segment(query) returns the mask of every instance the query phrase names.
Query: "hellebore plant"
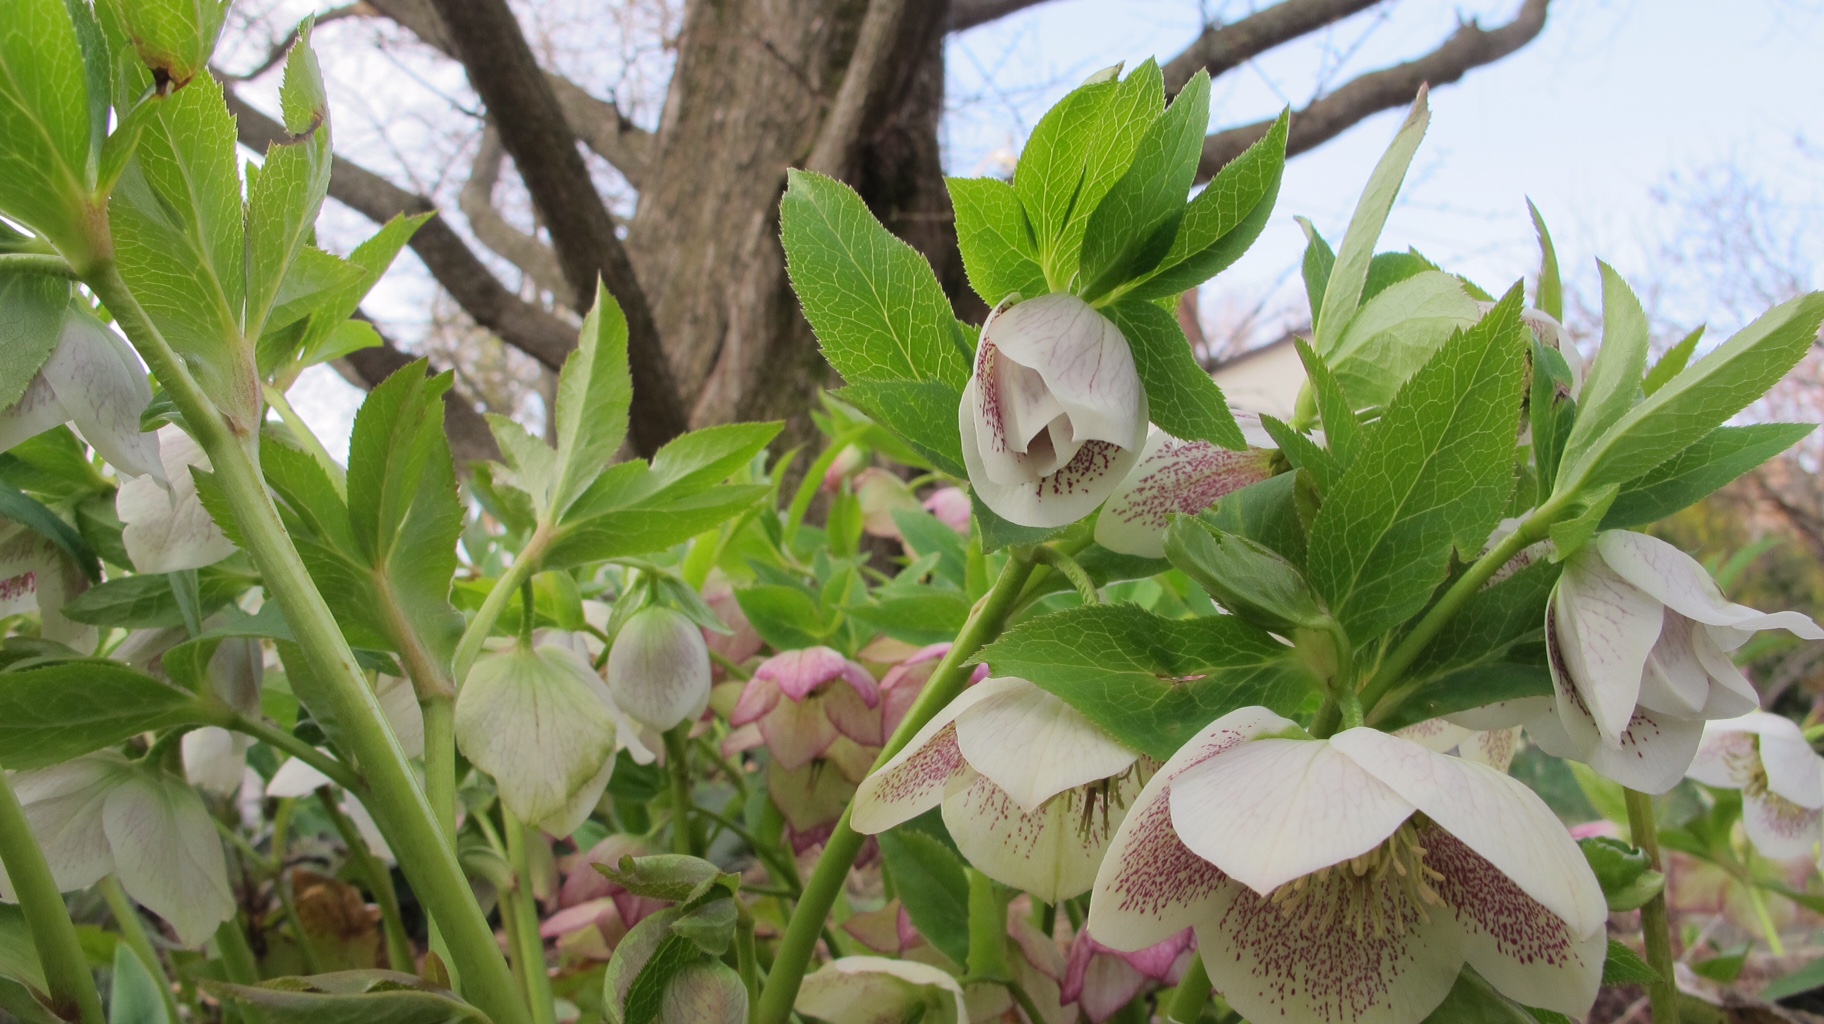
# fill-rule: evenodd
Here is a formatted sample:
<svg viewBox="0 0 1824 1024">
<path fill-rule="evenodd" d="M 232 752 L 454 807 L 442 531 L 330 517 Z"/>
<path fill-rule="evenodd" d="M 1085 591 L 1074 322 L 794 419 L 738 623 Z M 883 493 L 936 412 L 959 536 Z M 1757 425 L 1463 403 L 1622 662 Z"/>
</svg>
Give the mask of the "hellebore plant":
<svg viewBox="0 0 1824 1024">
<path fill-rule="evenodd" d="M 1755 867 L 1735 837 L 1812 870 L 1824 807 L 1824 770 L 1798 723 L 1757 709 L 1755 630 L 1824 637 L 1809 617 L 1736 605 L 1693 558 L 1645 531 L 1801 439 L 1808 425 L 1732 424 L 1813 349 L 1824 296 L 1795 298 L 1695 359 L 1692 338 L 1649 367 L 1646 313 L 1619 275 L 1602 266 L 1603 336 L 1586 368 L 1563 330 L 1563 280 L 1542 220 L 1539 281 L 1495 294 L 1410 252 L 1374 252 L 1430 115 L 1421 92 L 1334 247 L 1306 222 L 1304 388 L 1288 419 L 1232 412 L 1172 313 L 1274 223 L 1290 118 L 1200 184 L 1210 90 L 1201 72 L 1174 91 L 1154 61 L 1094 74 L 1036 124 L 1011 178 L 950 181 L 962 265 L 989 318 L 962 323 L 929 264 L 834 178 L 793 171 L 778 220 L 792 286 L 842 387 L 810 415 L 822 453 L 771 450 L 783 424 L 711 425 L 629 458 L 629 322 L 605 284 L 592 295 L 541 434 L 493 416 L 499 462 L 457 466 L 444 425 L 453 377 L 412 362 L 374 387 L 355 418 L 346 459 L 333 457 L 285 397 L 304 371 L 380 341 L 356 311 L 425 217 L 396 218 L 345 255 L 315 244 L 332 161 L 330 113 L 306 22 L 288 47 L 274 144 L 247 165 L 210 59 L 226 5 L 9 0 L 0 35 L 0 355 L 0 899 L 0 1011 L 26 1019 L 104 1024 L 86 887 L 112 911 L 114 1017 L 145 1001 L 247 1019 L 712 1022 L 1196 1021 L 1214 1000 L 1258 1024 L 1553 1019 L 1587 1013 L 1605 976 L 1647 986 L 1657 1023 L 1678 1024 L 1667 871 L 1652 799 L 1687 776 L 1707 784 L 1664 840 L 1750 894 L 1772 946 L 1804 880 Z M 1572 836 L 1528 784 L 1552 756 L 1573 759 L 1591 802 L 1627 808 L 1628 839 Z"/>
</svg>

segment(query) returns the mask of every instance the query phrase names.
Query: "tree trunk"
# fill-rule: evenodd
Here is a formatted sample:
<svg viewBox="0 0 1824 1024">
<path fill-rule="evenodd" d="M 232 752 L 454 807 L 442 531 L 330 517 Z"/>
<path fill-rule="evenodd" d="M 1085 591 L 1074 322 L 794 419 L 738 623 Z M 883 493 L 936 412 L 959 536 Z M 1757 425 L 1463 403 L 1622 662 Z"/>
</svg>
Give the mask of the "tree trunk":
<svg viewBox="0 0 1824 1024">
<path fill-rule="evenodd" d="M 817 388 L 838 384 L 822 359 L 789 287 L 779 237 L 778 206 L 789 168 L 803 164 L 846 71 L 867 0 L 694 0 L 687 14 L 675 73 L 628 242 L 695 426 L 739 419 L 787 419 L 789 438 L 804 441 Z M 948 3 L 913 2 L 903 18 L 884 101 L 864 119 L 870 134 L 856 141 L 853 184 L 888 227 L 927 254 L 953 298 L 967 297 L 940 160 L 937 131 L 942 109 L 942 41 Z"/>
</svg>

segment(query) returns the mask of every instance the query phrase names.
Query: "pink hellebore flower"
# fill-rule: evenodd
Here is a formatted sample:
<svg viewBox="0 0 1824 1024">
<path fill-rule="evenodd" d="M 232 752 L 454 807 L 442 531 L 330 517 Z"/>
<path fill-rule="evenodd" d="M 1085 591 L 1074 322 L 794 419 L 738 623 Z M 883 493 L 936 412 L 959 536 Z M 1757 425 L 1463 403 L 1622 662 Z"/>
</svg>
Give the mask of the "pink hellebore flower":
<svg viewBox="0 0 1824 1024">
<path fill-rule="evenodd" d="M 867 457 L 861 449 L 852 444 L 844 447 L 832 461 L 821 482 L 821 488 L 824 492 L 833 494 L 840 490 L 842 482 L 860 471 L 866 463 Z"/>
<path fill-rule="evenodd" d="M 944 487 L 933 492 L 923 500 L 924 509 L 955 532 L 965 535 L 969 533 L 972 511 L 972 504 L 967 493 L 959 487 Z"/>
<path fill-rule="evenodd" d="M 883 741 L 894 733 L 951 647 L 950 642 L 940 642 L 923 647 L 888 670 L 881 680 L 880 687 L 882 698 L 882 733 Z M 991 669 L 985 664 L 978 664 L 972 672 L 969 684 L 974 685 L 988 678 Z"/>
<path fill-rule="evenodd" d="M 732 587 L 719 572 L 713 572 L 701 592 L 705 602 L 728 629 L 726 633 L 705 628 L 701 630 L 709 651 L 738 666 L 762 651 L 764 643 L 741 609 Z M 712 661 L 712 675 L 718 679 L 722 678 L 723 670 Z"/>
<path fill-rule="evenodd" d="M 1594 1003 L 1605 958 L 1607 906 L 1587 862 L 1549 808 L 1523 784 L 1481 764 L 1431 751 L 1411 741 L 1360 726 L 1319 741 L 1264 707 L 1235 710 L 1202 730 L 1157 772 L 1134 801 L 1098 872 L 1086 930 L 1114 949 L 1143 950 L 1192 927 L 1213 985 L 1246 1019 L 1294 1024 L 1418 1024 L 1444 1000 L 1467 962 L 1500 992 L 1522 1003 L 1582 1018 Z"/>
<path fill-rule="evenodd" d="M 1196 953 L 1194 933 L 1187 929 L 1174 936 L 1137 952 L 1123 952 L 1098 942 L 1086 931 L 1079 934 L 1072 945 L 1060 997 L 1065 1003 L 1076 1002 L 1091 1024 L 1101 1024 L 1112 1017 L 1141 993 L 1149 982 L 1172 987 L 1179 983 Z"/>
<path fill-rule="evenodd" d="M 1711 787 L 1741 790 L 1743 801 L 1743 827 L 1755 848 L 1766 857 L 1779 860 L 1811 855 L 1824 837 L 1824 759 L 1819 759 L 1796 724 L 1782 716 L 1756 711 L 1738 718 L 1707 723 L 1697 755 L 1686 775 Z"/>
<path fill-rule="evenodd" d="M 779 767 L 791 772 L 826 754 L 839 737 L 845 736 L 863 746 L 880 746 L 880 689 L 866 670 L 830 648 L 822 646 L 780 653 L 760 665 L 745 687 L 729 721 L 738 728 L 754 722 Z"/>
<path fill-rule="evenodd" d="M 902 479 L 890 471 L 882 468 L 871 467 L 858 474 L 853 483 L 853 489 L 862 511 L 864 531 L 871 536 L 898 539 L 902 533 L 892 515 L 896 510 L 920 510 L 920 502 Z"/>
<path fill-rule="evenodd" d="M 1151 558 L 1164 558 L 1164 539 L 1172 513 L 1191 515 L 1207 510 L 1233 491 L 1270 478 L 1274 452 L 1263 433 L 1248 439 L 1262 444 L 1234 452 L 1206 441 L 1182 441 L 1153 427 L 1137 464 L 1111 495 L 1096 524 L 1095 541 L 1115 552 Z"/>
<path fill-rule="evenodd" d="M 1008 521 L 1030 527 L 1062 527 L 1086 517 L 1115 490 L 1139 457 L 1149 422 L 1148 402 L 1127 341 L 1112 322 L 1076 296 L 1057 293 L 997 308 L 983 325 L 973 373 L 958 409 L 963 458 L 975 496 Z"/>
</svg>

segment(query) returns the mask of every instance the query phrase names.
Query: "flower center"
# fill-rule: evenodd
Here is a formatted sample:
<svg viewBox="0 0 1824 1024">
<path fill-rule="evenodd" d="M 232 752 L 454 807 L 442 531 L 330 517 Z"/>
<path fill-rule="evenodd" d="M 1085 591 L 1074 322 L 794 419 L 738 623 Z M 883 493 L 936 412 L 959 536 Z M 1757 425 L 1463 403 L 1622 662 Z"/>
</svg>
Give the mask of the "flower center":
<svg viewBox="0 0 1824 1024">
<path fill-rule="evenodd" d="M 1359 939 L 1370 933 L 1378 937 L 1403 928 L 1414 919 L 1429 924 L 1428 906 L 1444 905 L 1432 884 L 1444 876 L 1424 862 L 1428 851 L 1421 843 L 1422 820 L 1416 815 L 1401 825 L 1388 839 L 1366 853 L 1306 875 L 1278 887 L 1268 899 L 1290 921 L 1306 931 L 1352 931 Z"/>
<path fill-rule="evenodd" d="M 1142 786 L 1156 764 L 1142 756 L 1121 773 L 1071 789 L 1060 795 L 1075 813 L 1078 834 L 1086 840 L 1096 837 L 1106 838 L 1111 835 L 1115 824 L 1112 817 L 1114 811 L 1125 808 L 1132 793 Z"/>
</svg>

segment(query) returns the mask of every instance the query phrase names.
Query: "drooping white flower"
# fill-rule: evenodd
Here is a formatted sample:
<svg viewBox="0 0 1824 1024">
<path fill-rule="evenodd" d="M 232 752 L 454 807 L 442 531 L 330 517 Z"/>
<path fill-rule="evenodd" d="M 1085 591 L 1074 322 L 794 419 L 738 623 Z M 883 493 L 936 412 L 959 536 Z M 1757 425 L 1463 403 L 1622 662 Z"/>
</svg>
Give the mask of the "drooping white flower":
<svg viewBox="0 0 1824 1024">
<path fill-rule="evenodd" d="M 879 833 L 938 805 L 960 852 L 984 874 L 1052 904 L 1088 891 L 1109 841 L 1144 779 L 1143 756 L 1121 744 L 1060 699 L 1023 679 L 1001 676 L 970 687 L 916 734 L 906 747 L 863 782 L 853 804 L 852 824 L 860 833 Z"/>
<path fill-rule="evenodd" d="M 622 626 L 610 649 L 606 667 L 608 687 L 617 706 L 633 719 L 662 733 L 685 721 L 700 717 L 707 706 L 711 690 L 711 671 L 708 650 L 701 628 L 675 609 L 653 604 L 634 613 Z"/>
<path fill-rule="evenodd" d="M 11 774 L 10 781 L 61 891 L 83 890 L 113 872 L 132 898 L 170 923 L 184 945 L 196 946 L 207 940 L 236 908 L 216 827 L 198 795 L 184 782 L 142 762 L 132 762 L 114 752 L 100 752 L 47 768 Z M 15 901 L 11 885 L 0 868 L 0 899 Z"/>
<path fill-rule="evenodd" d="M 198 445 L 181 428 L 168 424 L 157 432 L 159 455 L 165 478 L 163 482 L 148 474 L 125 480 L 116 495 L 116 513 L 124 525 L 123 542 L 137 572 L 162 573 L 209 566 L 233 553 L 236 548 L 217 525 L 197 495 L 191 467 L 208 472 L 211 463 Z"/>
<path fill-rule="evenodd" d="M 1305 738 L 1293 723 L 1263 708 L 1244 708 L 1211 723 L 1161 768 L 1135 800 L 1098 873 L 1087 930 L 1115 949 L 1142 950 L 1192 927 L 1214 986 L 1245 1018 L 1301 1024 L 1413 1024 L 1426 1018 L 1448 993 L 1466 962 L 1504 994 L 1524 1004 L 1582 1017 L 1594 1001 L 1606 952 L 1606 904 L 1583 855 L 1548 808 L 1524 785 L 1485 766 L 1370 729 L 1354 728 L 1322 741 Z"/>
<path fill-rule="evenodd" d="M 969 1019 L 961 987 L 953 976 L 938 968 L 918 962 L 868 956 L 840 957 L 804 978 L 793 1007 L 800 1013 L 833 1024 L 879 1024 L 883 1022 L 919 1020 L 929 1024 L 965 1024 Z"/>
<path fill-rule="evenodd" d="M 1750 841 L 1766 857 L 1782 859 L 1811 855 L 1824 837 L 1824 760 L 1818 757 L 1796 724 L 1782 716 L 1756 711 L 1738 718 L 1707 723 L 1698 753 L 1686 775 L 1711 787 L 1741 790 L 1743 802 L 1742 824 Z"/>
<path fill-rule="evenodd" d="M 1519 748 L 1521 726 L 1516 726 L 1487 730 L 1471 729 L 1442 717 L 1419 722 L 1398 730 L 1394 734 L 1439 753 L 1453 753 L 1504 773 L 1508 771 Z"/>
<path fill-rule="evenodd" d="M 1235 452 L 1204 441 L 1182 441 L 1153 427 L 1138 462 L 1111 495 L 1096 522 L 1095 542 L 1116 552 L 1151 558 L 1164 557 L 1164 539 L 1172 514 L 1194 515 L 1211 507 L 1228 494 L 1273 476 L 1271 438 L 1250 436 L 1250 448 Z"/>
<path fill-rule="evenodd" d="M 58 343 L 16 403 L 0 411 L 0 452 L 42 432 L 68 421 L 107 462 L 125 474 L 163 476 L 155 436 L 140 431 L 140 417 L 153 397 L 146 373 L 126 342 L 87 311 L 72 307 L 66 310 Z"/>
<path fill-rule="evenodd" d="M 246 753 L 254 741 L 244 734 L 213 726 L 205 726 L 186 733 L 181 740 L 185 774 L 191 783 L 208 791 L 226 796 L 239 792 L 246 772 Z M 209 688 L 216 697 L 239 712 L 256 717 L 260 714 L 260 691 L 264 668 L 262 647 L 257 639 L 232 637 L 223 640 L 211 657 L 206 669 Z"/>
<path fill-rule="evenodd" d="M 21 524 L 0 517 L 0 618 L 35 611 L 40 615 L 42 636 L 86 652 L 95 646 L 98 634 L 95 627 L 70 620 L 62 614 L 62 607 L 89 587 L 89 582 L 79 566 L 52 542 Z"/>
<path fill-rule="evenodd" d="M 588 816 L 606 786 L 616 750 L 616 731 L 608 688 L 581 654 L 565 644 L 542 643 L 530 648 L 517 645 L 478 658 L 458 694 L 454 719 L 456 741 L 467 759 L 495 779 L 503 802 L 521 821 L 536 824 L 555 835 L 568 835 Z"/>
<path fill-rule="evenodd" d="M 1531 737 L 1547 754 L 1579 760 L 1617 782 L 1642 792 L 1663 793 L 1675 786 L 1695 757 L 1706 721 L 1735 718 L 1759 707 L 1754 689 L 1727 655 L 1760 629 L 1784 629 L 1804 639 L 1824 639 L 1824 629 L 1798 612 L 1765 613 L 1728 601 L 1700 564 L 1665 541 L 1627 530 L 1603 532 L 1567 560 L 1548 607 L 1546 639 L 1556 698 L 1533 698 L 1452 719 L 1475 728 L 1524 722 Z"/>
<path fill-rule="evenodd" d="M 1077 297 L 1059 292 L 997 309 L 983 326 L 973 374 L 958 408 L 963 457 L 975 495 L 1008 522 L 1035 527 L 1058 527 L 1080 520 L 1108 498 L 1137 460 L 1146 437 L 1150 409 L 1126 339 L 1112 322 Z"/>
</svg>

